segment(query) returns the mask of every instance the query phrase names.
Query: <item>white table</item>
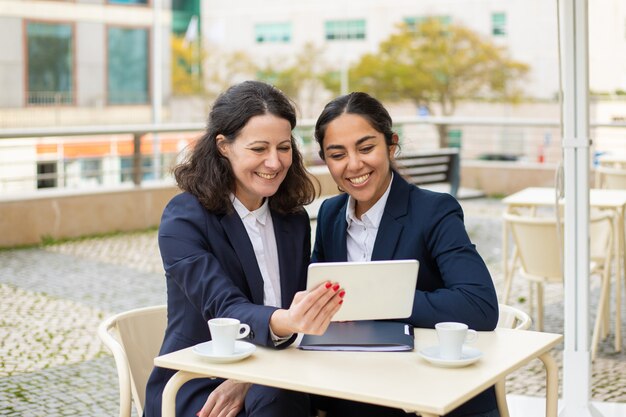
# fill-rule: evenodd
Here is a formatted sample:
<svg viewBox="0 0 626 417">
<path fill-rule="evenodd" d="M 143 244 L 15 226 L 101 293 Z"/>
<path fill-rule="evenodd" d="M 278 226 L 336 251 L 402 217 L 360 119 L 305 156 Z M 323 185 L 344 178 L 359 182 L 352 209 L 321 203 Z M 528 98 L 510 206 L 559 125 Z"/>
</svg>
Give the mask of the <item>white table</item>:
<svg viewBox="0 0 626 417">
<path fill-rule="evenodd" d="M 474 346 L 485 354 L 477 363 L 461 368 L 443 368 L 432 365 L 419 357 L 417 350 L 437 344 L 435 331 L 431 329 L 415 329 L 416 348 L 414 352 L 333 352 L 305 351 L 292 347 L 282 350 L 276 350 L 258 347 L 252 356 L 240 362 L 225 364 L 212 363 L 197 355 L 189 348 L 154 358 L 155 366 L 179 370 L 164 387 L 162 417 L 173 417 L 175 413 L 175 399 L 179 388 L 186 382 L 194 378 L 219 377 L 310 393 L 382 405 L 420 413 L 425 417 L 431 417 L 446 414 L 535 358 L 542 360 L 546 368 L 546 416 L 557 417 L 558 385 L 558 368 L 550 353 L 551 349 L 562 341 L 563 335 L 506 329 L 498 329 L 493 332 L 480 332 Z"/>
<path fill-rule="evenodd" d="M 626 258 L 626 247 L 624 243 L 624 236 L 625 230 L 624 215 L 626 211 L 626 190 L 600 189 L 591 189 L 589 197 L 590 206 L 599 209 L 611 210 L 616 213 L 614 226 L 615 230 L 615 255 L 616 259 L 615 301 L 616 306 L 615 325 L 615 349 L 618 353 L 622 348 L 621 324 L 621 289 L 622 263 Z M 540 207 L 555 207 L 555 188 L 531 187 L 510 195 L 502 200 L 508 211 L 516 207 L 529 207 L 533 209 Z M 513 266 L 508 257 L 508 242 L 509 230 L 508 225 L 504 221 L 502 238 L 503 246 L 503 270 L 505 281 L 505 288 L 504 303 L 507 302 L 512 280 Z"/>
</svg>

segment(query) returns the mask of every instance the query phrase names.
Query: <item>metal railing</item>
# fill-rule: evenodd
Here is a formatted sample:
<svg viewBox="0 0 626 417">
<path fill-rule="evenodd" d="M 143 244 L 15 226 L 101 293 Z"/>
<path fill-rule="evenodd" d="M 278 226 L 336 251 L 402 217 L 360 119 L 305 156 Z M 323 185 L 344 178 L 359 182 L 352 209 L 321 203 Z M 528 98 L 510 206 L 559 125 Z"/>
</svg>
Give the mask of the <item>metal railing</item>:
<svg viewBox="0 0 626 417">
<path fill-rule="evenodd" d="M 171 181 L 170 168 L 179 160 L 184 149 L 200 136 L 205 127 L 201 122 L 184 124 L 92 126 L 16 129 L 0 129 L 0 195 L 38 190 L 42 188 L 68 189 L 75 188 L 83 189 L 127 184 L 138 186 L 146 182 Z M 561 161 L 560 125 L 558 121 L 546 120 L 488 118 L 396 117 L 394 128 L 400 134 L 402 151 L 428 150 L 437 149 L 440 144 L 439 134 L 441 125 L 446 125 L 448 146 L 459 147 L 462 160 L 494 160 L 511 162 L 554 163 Z M 626 153 L 626 122 L 592 124 L 593 153 Z M 313 138 L 314 120 L 301 120 L 294 132 L 299 141 L 307 164 L 314 165 L 322 163 L 318 155 L 318 147 Z"/>
</svg>

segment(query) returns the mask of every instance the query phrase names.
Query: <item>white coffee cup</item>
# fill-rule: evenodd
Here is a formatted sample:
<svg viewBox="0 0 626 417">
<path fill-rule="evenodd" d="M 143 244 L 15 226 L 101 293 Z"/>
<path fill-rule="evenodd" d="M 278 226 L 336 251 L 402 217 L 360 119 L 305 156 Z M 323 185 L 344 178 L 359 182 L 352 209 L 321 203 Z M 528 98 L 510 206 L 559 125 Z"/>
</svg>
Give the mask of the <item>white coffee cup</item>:
<svg viewBox="0 0 626 417">
<path fill-rule="evenodd" d="M 250 331 L 249 325 L 241 323 L 238 319 L 230 318 L 215 318 L 208 321 L 209 328 L 212 340 L 213 354 L 222 356 L 233 354 L 235 349 L 235 340 L 246 337 Z"/>
<path fill-rule="evenodd" d="M 467 324 L 456 322 L 440 322 L 435 325 L 439 341 L 439 354 L 442 359 L 451 360 L 457 360 L 461 358 L 462 354 L 462 347 L 464 343 L 469 343 L 475 340 L 478 335 L 476 331 L 468 328 Z"/>
</svg>

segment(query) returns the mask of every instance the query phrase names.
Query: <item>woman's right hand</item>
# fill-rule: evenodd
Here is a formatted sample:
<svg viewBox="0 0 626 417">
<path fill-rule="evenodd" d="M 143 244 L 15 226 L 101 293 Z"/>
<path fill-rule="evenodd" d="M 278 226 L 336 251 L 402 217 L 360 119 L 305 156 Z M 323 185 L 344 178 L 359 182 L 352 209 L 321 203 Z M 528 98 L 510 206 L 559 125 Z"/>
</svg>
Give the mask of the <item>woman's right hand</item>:
<svg viewBox="0 0 626 417">
<path fill-rule="evenodd" d="M 303 291 L 296 293 L 289 309 L 282 309 L 276 310 L 270 319 L 270 327 L 276 336 L 283 337 L 296 333 L 300 333 L 316 335 L 320 335 L 324 333 L 329 325 L 332 318 L 336 312 L 340 309 L 345 292 L 338 283 L 327 282 L 309 291 Z"/>
</svg>

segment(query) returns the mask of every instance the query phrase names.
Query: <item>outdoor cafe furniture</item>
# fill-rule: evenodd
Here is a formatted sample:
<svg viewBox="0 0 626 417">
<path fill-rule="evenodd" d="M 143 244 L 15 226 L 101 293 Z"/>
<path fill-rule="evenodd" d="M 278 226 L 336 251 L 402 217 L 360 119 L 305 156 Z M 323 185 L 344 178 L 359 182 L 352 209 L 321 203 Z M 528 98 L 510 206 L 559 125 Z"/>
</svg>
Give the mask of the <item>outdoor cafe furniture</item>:
<svg viewBox="0 0 626 417">
<path fill-rule="evenodd" d="M 415 329 L 415 352 L 369 352 L 305 351 L 292 346 L 281 351 L 258 346 L 251 356 L 239 362 L 229 363 L 213 363 L 198 355 L 191 347 L 155 358 L 154 365 L 179 371 L 169 381 L 163 393 L 163 417 L 173 417 L 175 413 L 175 399 L 178 389 L 186 382 L 195 378 L 218 377 L 293 390 L 398 408 L 430 417 L 446 414 L 537 357 L 544 363 L 546 370 L 546 416 L 557 417 L 558 385 L 558 366 L 549 351 L 562 341 L 563 335 L 498 328 L 492 332 L 481 332 L 473 346 L 484 354 L 477 362 L 465 367 L 455 368 L 438 367 L 420 358 L 417 351 L 438 344 L 435 329 Z"/>
<path fill-rule="evenodd" d="M 625 225 L 624 216 L 626 209 L 626 190 L 591 189 L 589 195 L 591 209 L 606 210 L 614 213 L 614 237 L 615 283 L 615 349 L 618 353 L 622 348 L 621 332 L 621 280 L 623 269 L 622 265 L 626 257 L 626 248 L 624 242 Z M 501 201 L 506 205 L 505 213 L 510 213 L 526 208 L 533 212 L 540 208 L 554 207 L 556 201 L 554 188 L 546 187 L 530 187 L 508 196 Z M 516 249 L 513 248 L 512 256 L 509 257 L 509 226 L 505 219 L 503 223 L 502 241 L 503 249 L 503 271 L 505 282 L 505 292 L 503 302 L 507 303 L 511 285 L 512 276 L 516 258 Z"/>
<path fill-rule="evenodd" d="M 544 284 L 553 283 L 563 284 L 563 276 L 562 260 L 563 254 L 563 221 L 557 222 L 556 216 L 535 216 L 505 213 L 504 218 L 512 233 L 520 266 L 519 271 L 521 276 L 527 279 L 537 289 L 537 330 L 543 331 L 544 303 Z M 592 360 L 596 357 L 602 326 L 607 334 L 608 324 L 608 307 L 613 241 L 613 213 L 602 212 L 594 215 L 590 220 L 591 252 L 591 272 L 599 274 L 602 278 L 600 295 L 592 338 Z M 534 302 L 531 290 L 530 304 L 532 309 Z M 508 283 L 510 288 L 511 275 Z"/>
</svg>

